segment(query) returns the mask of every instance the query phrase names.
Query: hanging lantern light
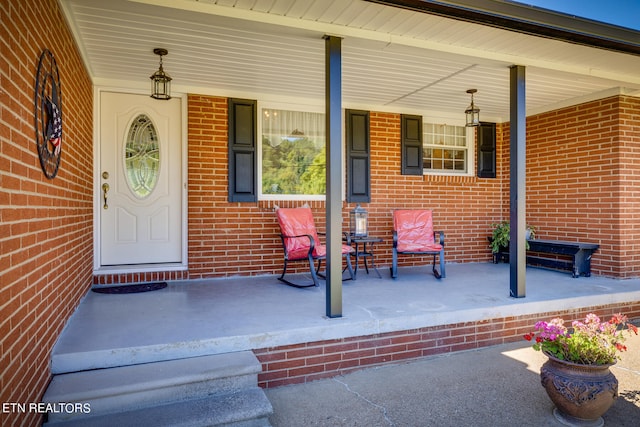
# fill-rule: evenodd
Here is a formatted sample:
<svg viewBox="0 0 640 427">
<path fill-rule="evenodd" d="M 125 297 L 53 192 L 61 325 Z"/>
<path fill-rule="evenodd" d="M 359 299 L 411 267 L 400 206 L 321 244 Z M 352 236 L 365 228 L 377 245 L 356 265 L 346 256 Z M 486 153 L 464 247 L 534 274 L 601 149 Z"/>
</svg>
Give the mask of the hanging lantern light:
<svg viewBox="0 0 640 427">
<path fill-rule="evenodd" d="M 479 117 L 479 109 L 474 103 L 473 94 L 478 91 L 475 89 L 470 89 L 465 92 L 471 94 L 471 103 L 469 107 L 465 110 L 466 118 L 466 127 L 472 127 L 479 126 L 480 122 Z"/>
<path fill-rule="evenodd" d="M 171 90 L 170 90 L 172 78 L 168 74 L 164 72 L 162 62 L 162 56 L 167 55 L 168 51 L 166 49 L 156 48 L 152 52 L 160 56 L 159 69 L 154 74 L 150 76 L 151 82 L 151 97 L 155 99 L 164 100 L 169 100 L 171 97 Z"/>
<path fill-rule="evenodd" d="M 350 233 L 352 237 L 367 237 L 368 233 L 368 215 L 367 211 L 358 204 L 350 213 Z"/>
</svg>

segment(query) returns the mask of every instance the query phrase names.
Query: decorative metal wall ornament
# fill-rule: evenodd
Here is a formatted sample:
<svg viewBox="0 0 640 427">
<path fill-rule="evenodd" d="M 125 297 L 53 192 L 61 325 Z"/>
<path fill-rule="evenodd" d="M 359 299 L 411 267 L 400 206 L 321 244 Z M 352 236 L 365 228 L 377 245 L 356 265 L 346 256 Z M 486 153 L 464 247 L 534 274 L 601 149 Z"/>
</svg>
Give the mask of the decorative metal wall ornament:
<svg viewBox="0 0 640 427">
<path fill-rule="evenodd" d="M 473 94 L 477 92 L 477 89 L 470 89 L 465 92 L 471 94 L 471 103 L 469 107 L 465 110 L 466 118 L 466 126 L 471 127 L 480 126 L 479 113 L 479 109 L 474 103 Z"/>
<path fill-rule="evenodd" d="M 60 165 L 62 144 L 62 98 L 60 80 L 57 64 L 53 54 L 46 48 L 41 54 L 35 78 L 34 115 L 37 148 L 41 166 L 46 177 L 52 179 L 56 176 Z"/>
<path fill-rule="evenodd" d="M 168 51 L 162 48 L 155 48 L 152 52 L 160 56 L 159 69 L 154 74 L 150 76 L 151 82 L 151 97 L 155 99 L 166 100 L 171 99 L 171 82 L 172 78 L 163 70 L 162 60 L 162 56 L 167 55 Z"/>
</svg>

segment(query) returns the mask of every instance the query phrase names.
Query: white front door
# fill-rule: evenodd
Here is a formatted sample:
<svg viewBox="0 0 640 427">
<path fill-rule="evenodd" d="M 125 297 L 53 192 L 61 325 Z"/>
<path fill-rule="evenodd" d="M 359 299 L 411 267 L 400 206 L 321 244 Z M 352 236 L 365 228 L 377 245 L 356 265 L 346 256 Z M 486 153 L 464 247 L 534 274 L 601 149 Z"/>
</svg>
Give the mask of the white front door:
<svg viewBox="0 0 640 427">
<path fill-rule="evenodd" d="M 182 159 L 181 99 L 157 100 L 145 95 L 102 92 L 100 99 L 100 258 L 100 266 L 171 263 L 182 263 Z"/>
</svg>

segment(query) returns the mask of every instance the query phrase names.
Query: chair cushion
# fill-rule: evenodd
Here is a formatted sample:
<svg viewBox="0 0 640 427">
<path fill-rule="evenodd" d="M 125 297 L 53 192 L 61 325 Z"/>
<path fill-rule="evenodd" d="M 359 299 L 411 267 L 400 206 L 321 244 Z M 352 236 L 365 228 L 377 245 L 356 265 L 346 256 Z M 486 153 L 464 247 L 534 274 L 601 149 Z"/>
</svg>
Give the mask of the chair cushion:
<svg viewBox="0 0 640 427">
<path fill-rule="evenodd" d="M 436 242 L 433 229 L 432 210 L 420 210 L 412 209 L 410 210 L 397 210 L 393 212 L 393 223 L 394 229 L 397 233 L 397 252 L 438 252 L 442 250 L 442 245 Z"/>
<path fill-rule="evenodd" d="M 310 235 L 314 240 L 316 253 L 320 245 L 311 209 L 307 207 L 301 207 L 299 208 L 280 208 L 276 210 L 276 213 L 280 227 L 282 236 L 291 236 Z M 304 236 L 303 237 L 289 238 L 284 238 L 285 249 L 289 259 L 297 259 L 306 258 L 310 247 L 310 242 L 308 237 Z"/>
<path fill-rule="evenodd" d="M 287 236 L 293 236 L 309 234 L 313 237 L 315 245 L 312 255 L 315 258 L 321 258 L 326 257 L 326 246 L 320 243 L 314 221 L 311 209 L 307 207 L 302 207 L 298 208 L 278 208 L 276 212 L 282 235 Z M 285 238 L 285 248 L 288 260 L 295 260 L 307 258 L 310 245 L 309 237 L 298 237 L 296 238 Z M 351 246 L 346 245 L 342 245 L 341 252 L 343 255 L 349 253 L 353 250 Z"/>
</svg>

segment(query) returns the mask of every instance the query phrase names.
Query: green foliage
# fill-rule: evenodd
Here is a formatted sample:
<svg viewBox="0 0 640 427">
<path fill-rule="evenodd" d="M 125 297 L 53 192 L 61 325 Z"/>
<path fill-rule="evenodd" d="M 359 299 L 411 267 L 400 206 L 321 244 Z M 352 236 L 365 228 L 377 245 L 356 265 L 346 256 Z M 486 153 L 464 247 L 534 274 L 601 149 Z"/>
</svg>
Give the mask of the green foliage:
<svg viewBox="0 0 640 427">
<path fill-rule="evenodd" d="M 508 221 L 503 221 L 499 223 L 490 224 L 493 227 L 492 238 L 490 245 L 493 253 L 498 253 L 502 249 L 508 247 L 510 238 L 510 226 Z"/>
<path fill-rule="evenodd" d="M 314 142 L 305 137 L 294 141 L 284 140 L 276 146 L 272 146 L 267 139 L 263 139 L 262 149 L 263 153 L 262 160 L 262 190 L 264 194 L 288 194 L 292 195 L 303 194 L 326 194 L 326 152 L 324 147 L 316 148 Z"/>
<path fill-rule="evenodd" d="M 509 247 L 510 235 L 510 226 L 509 222 L 505 220 L 499 223 L 494 223 L 490 225 L 493 227 L 492 238 L 490 244 L 493 253 L 498 253 L 502 249 Z M 536 231 L 534 226 L 527 225 L 527 230 L 529 231 L 529 235 L 528 239 L 534 239 Z M 529 249 L 529 245 L 527 241 L 526 248 Z"/>
<path fill-rule="evenodd" d="M 300 184 L 302 188 L 303 194 L 326 194 L 326 149 L 324 146 L 314 158 L 311 164 L 302 175 Z"/>
</svg>

